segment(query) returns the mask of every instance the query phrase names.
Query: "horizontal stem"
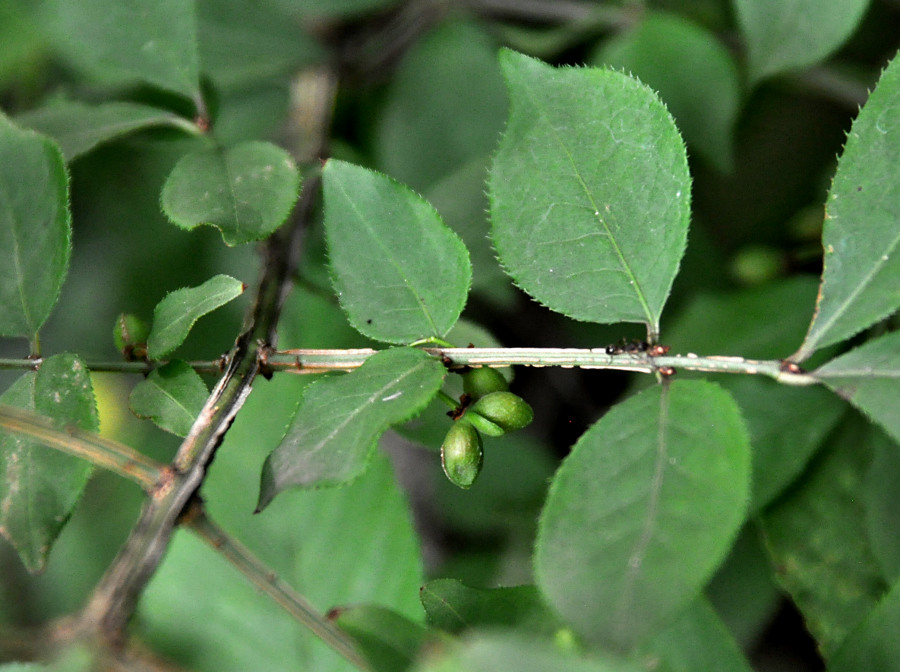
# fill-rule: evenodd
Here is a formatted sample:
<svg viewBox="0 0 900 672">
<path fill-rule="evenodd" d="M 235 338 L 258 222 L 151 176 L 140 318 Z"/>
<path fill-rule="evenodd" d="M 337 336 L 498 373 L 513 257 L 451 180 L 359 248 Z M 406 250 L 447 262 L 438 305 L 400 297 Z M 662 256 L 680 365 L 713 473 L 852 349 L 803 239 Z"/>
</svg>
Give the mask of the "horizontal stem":
<svg viewBox="0 0 900 672">
<path fill-rule="evenodd" d="M 159 361 L 155 362 L 137 361 L 111 360 L 113 361 L 89 361 L 84 364 L 92 372 L 112 372 L 146 374 L 169 363 L 168 361 Z M 39 369 L 44 360 L 40 358 L 0 358 L 0 370 L 28 370 L 35 371 Z M 224 369 L 224 363 L 221 359 L 212 361 L 195 361 L 187 362 L 189 366 L 198 372 L 213 373 L 221 373 Z"/>
<path fill-rule="evenodd" d="M 272 598 L 299 622 L 353 665 L 362 670 L 370 670 L 369 666 L 357 651 L 353 641 L 334 624 L 318 612 L 307 600 L 284 581 L 279 578 L 247 549 L 223 530 L 207 516 L 200 501 L 193 500 L 181 521 L 182 525 L 190 529 L 209 545 L 220 553 L 237 569 L 256 586 Z"/>
<path fill-rule="evenodd" d="M 7 405 L 0 404 L 0 427 L 9 432 L 27 436 L 41 444 L 85 460 L 137 483 L 148 492 L 159 483 L 162 476 L 163 466 L 138 452 L 128 446 L 88 431 L 82 430 L 72 425 L 63 425 L 57 421 L 27 410 Z"/>
<path fill-rule="evenodd" d="M 549 367 L 621 370 L 646 373 L 658 373 L 667 369 L 703 371 L 718 373 L 765 375 L 785 384 L 796 385 L 812 385 L 820 382 L 816 377 L 789 363 L 778 360 L 752 360 L 739 357 L 713 356 L 702 357 L 694 354 L 653 356 L 643 352 L 608 354 L 605 347 L 592 349 L 560 348 L 422 348 L 427 352 L 445 361 L 450 369 L 455 368 L 488 366 L 494 368 L 513 366 Z M 300 374 L 349 371 L 359 367 L 377 351 L 372 349 L 327 350 L 315 349 L 291 349 L 265 352 L 263 365 L 272 370 L 282 370 Z"/>
</svg>

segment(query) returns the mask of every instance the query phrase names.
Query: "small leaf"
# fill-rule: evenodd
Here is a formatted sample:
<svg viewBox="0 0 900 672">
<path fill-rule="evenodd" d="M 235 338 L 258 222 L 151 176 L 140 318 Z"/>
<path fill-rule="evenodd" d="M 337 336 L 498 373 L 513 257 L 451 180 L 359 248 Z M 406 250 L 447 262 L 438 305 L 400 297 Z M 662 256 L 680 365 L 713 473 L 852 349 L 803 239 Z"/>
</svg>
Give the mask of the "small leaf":
<svg viewBox="0 0 900 672">
<path fill-rule="evenodd" d="M 433 207 L 409 189 L 386 176 L 343 161 L 329 160 L 324 169 L 325 227 L 335 289 L 351 324 L 364 335 L 380 341 L 402 344 L 428 337 L 443 337 L 456 322 L 464 306 L 471 281 L 471 268 L 468 252 L 456 234 L 446 227 Z"/>
<path fill-rule="evenodd" d="M 625 321 L 646 323 L 653 334 L 658 333 L 659 318 L 684 252 L 690 212 L 690 181 L 684 144 L 667 109 L 647 86 L 621 73 L 597 68 L 555 68 L 505 49 L 500 58 L 511 96 L 511 117 L 490 171 L 489 185 L 494 244 L 505 269 L 521 288 L 549 308 L 580 320 L 605 323 Z"/>
<path fill-rule="evenodd" d="M 491 589 L 480 589 L 472 588 L 455 579 L 437 579 L 426 584 L 420 591 L 420 597 L 429 625 L 457 635 L 467 629 L 493 627 L 517 627 L 552 635 L 559 627 L 558 619 L 545 606 L 535 586 L 520 586 Z"/>
<path fill-rule="evenodd" d="M 182 344 L 196 321 L 204 315 L 224 305 L 243 293 L 246 285 L 228 275 L 217 275 L 198 287 L 179 289 L 168 294 L 155 308 L 153 323 L 148 340 L 148 356 L 152 359 L 157 360 L 169 354 Z"/>
<path fill-rule="evenodd" d="M 192 152 L 183 157 L 175 166 L 164 184 L 161 199 L 163 211 L 175 225 L 188 229 L 205 224 L 219 228 L 226 244 L 232 246 L 266 238 L 286 220 L 297 198 L 300 181 L 300 174 L 293 160 L 286 151 L 270 143 L 250 140 L 225 150 L 216 148 Z"/>
<path fill-rule="evenodd" d="M 0 113 L 0 336 L 34 338 L 55 304 L 67 272 L 71 248 L 71 229 L 68 205 L 68 180 L 62 155 L 52 141 L 33 132 L 18 129 Z"/>
<path fill-rule="evenodd" d="M 854 122 L 838 166 L 826 205 L 826 217 L 823 230 L 824 268 L 816 312 L 803 345 L 794 358 L 800 362 L 819 348 L 843 341 L 897 310 L 900 305 L 900 236 L 897 225 L 900 220 L 900 170 L 896 158 L 900 150 L 900 59 L 895 59 L 884 71 L 878 84 Z"/>
<path fill-rule="evenodd" d="M 900 416 L 897 412 L 897 401 L 900 397 L 900 332 L 893 332 L 869 342 L 827 363 L 815 371 L 814 375 L 821 380 L 831 389 L 880 424 L 896 441 L 900 442 Z"/>
<path fill-rule="evenodd" d="M 146 379 L 137 384 L 131 393 L 129 401 L 131 409 L 137 416 L 150 419 L 162 429 L 182 437 L 186 436 L 207 399 L 208 390 L 201 377 L 183 360 L 174 360 L 164 366 L 153 370 Z"/>
<path fill-rule="evenodd" d="M 823 60 L 836 50 L 855 31 L 869 4 L 869 0 L 831 0 L 827 2 L 816 0 L 734 0 L 737 18 L 747 44 L 749 76 L 752 82 L 787 71 L 807 67 Z"/>
<path fill-rule="evenodd" d="M 440 388 L 445 370 L 441 362 L 420 350 L 409 348 L 396 348 L 380 352 L 370 358 L 358 369 L 348 374 L 319 381 L 308 388 L 280 444 L 267 459 L 263 468 L 261 491 L 257 510 L 262 510 L 277 494 L 290 487 L 299 486 L 305 487 L 340 484 L 354 479 L 363 472 L 378 438 L 392 425 L 407 420 L 425 408 Z"/>
<path fill-rule="evenodd" d="M 614 407 L 581 437 L 554 477 L 541 518 L 535 552 L 535 574 L 539 588 L 552 606 L 585 638 L 626 652 L 661 628 L 694 598 L 727 553 L 746 513 L 750 483 L 750 449 L 748 436 L 736 404 L 726 392 L 714 384 L 697 381 L 677 381 L 669 386 L 650 388 Z"/>
<path fill-rule="evenodd" d="M 90 463 L 38 444 L 22 436 L 0 432 L 0 454 L 3 476 L 0 480 L 0 533 L 12 543 L 29 571 L 35 573 L 43 570 L 52 545 L 71 514 L 86 484 L 92 469 Z M 26 373 L 0 396 L 0 402 L 32 410 L 51 418 L 74 424 L 82 429 L 96 431 L 99 424 L 89 372 L 75 355 L 61 354 L 46 359 L 36 373 Z"/>
<path fill-rule="evenodd" d="M 852 631 L 829 664 L 829 672 L 894 672 L 900 660 L 900 639 L 896 636 L 900 628 L 900 583 L 895 583 L 888 594 L 870 611 L 862 623 Z"/>
<path fill-rule="evenodd" d="M 196 32 L 195 3 L 181 0 L 157 0 L 151 3 L 141 0 L 81 0 L 75 3 L 64 0 L 53 0 L 46 14 L 53 18 L 56 38 L 65 55 L 80 69 L 104 82 L 123 84 L 143 81 L 193 99 L 199 97 L 199 63 Z"/>
<path fill-rule="evenodd" d="M 856 416 L 835 431 L 828 445 L 804 476 L 790 491 L 764 514 L 763 523 L 767 544 L 778 572 L 777 577 L 803 615 L 806 626 L 826 660 L 831 657 L 852 630 L 874 606 L 886 587 L 867 535 L 863 498 L 864 477 L 871 459 L 870 427 Z"/>
<path fill-rule="evenodd" d="M 428 631 L 421 625 L 389 609 L 374 605 L 361 605 L 333 610 L 334 623 L 350 635 L 374 672 L 401 672 L 409 668 L 423 644 L 427 641 Z"/>
<path fill-rule="evenodd" d="M 71 100 L 62 100 L 17 117 L 17 122 L 52 137 L 59 144 L 66 161 L 70 162 L 101 144 L 141 129 L 162 126 L 196 130 L 193 124 L 173 113 L 154 107 L 128 102 L 113 101 L 94 106 Z"/>
</svg>

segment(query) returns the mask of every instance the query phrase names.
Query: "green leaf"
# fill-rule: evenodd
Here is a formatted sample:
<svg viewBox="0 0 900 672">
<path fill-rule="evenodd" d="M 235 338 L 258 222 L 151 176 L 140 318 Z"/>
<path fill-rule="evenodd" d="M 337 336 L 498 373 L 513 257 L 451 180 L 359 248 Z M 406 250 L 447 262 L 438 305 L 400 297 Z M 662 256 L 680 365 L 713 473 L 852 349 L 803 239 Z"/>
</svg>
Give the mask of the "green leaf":
<svg viewBox="0 0 900 672">
<path fill-rule="evenodd" d="M 301 67 L 323 59 L 323 50 L 308 31 L 300 29 L 294 17 L 299 7 L 279 6 L 277 0 L 264 0 L 254 3 L 253 12 L 248 12 L 246 4 L 241 0 L 217 0 L 213 2 L 201 2 L 197 5 L 199 46 L 203 71 L 220 86 L 230 88 L 257 85 L 276 76 L 299 71 Z M 217 137 L 219 131 L 217 118 Z"/>
<path fill-rule="evenodd" d="M 90 463 L 40 445 L 22 436 L 0 432 L 0 453 L 3 475 L 0 485 L 0 533 L 12 543 L 28 570 L 35 573 L 43 570 L 52 545 L 70 516 L 86 484 L 92 469 Z M 29 372 L 20 377 L 0 397 L 0 402 L 35 411 L 40 414 L 96 432 L 99 424 L 89 372 L 75 355 L 61 354 L 46 359 L 36 373 Z"/>
<path fill-rule="evenodd" d="M 896 441 L 900 442 L 900 417 L 897 412 L 897 401 L 900 397 L 900 332 L 894 332 L 871 341 L 827 363 L 815 371 L 814 375 L 821 380 L 831 389 L 880 424 Z"/>
<path fill-rule="evenodd" d="M 806 625 L 827 662 L 853 628 L 874 606 L 886 587 L 866 533 L 865 513 L 863 507 L 863 480 L 871 460 L 870 429 L 858 417 L 838 427 L 827 447 L 799 482 L 763 516 L 763 527 L 780 583 L 786 588 L 804 617 Z"/>
<path fill-rule="evenodd" d="M 846 638 L 845 642 L 831 661 L 828 668 L 830 672 L 857 672 L 861 670 L 868 672 L 894 672 L 900 660 L 900 639 L 896 636 L 900 628 L 900 583 L 896 583 L 890 591 L 866 617 L 864 621 Z"/>
<path fill-rule="evenodd" d="M 536 588 L 528 585 L 490 589 L 472 588 L 455 579 L 436 579 L 421 588 L 420 597 L 429 625 L 451 633 L 457 634 L 469 629 L 481 627 L 517 627 L 550 635 L 559 628 L 558 620 L 545 606 Z"/>
<path fill-rule="evenodd" d="M 752 668 L 729 632 L 707 599 L 701 596 L 681 613 L 673 623 L 650 641 L 642 650 L 642 658 L 662 662 L 662 668 L 668 672 L 696 672 L 700 670 L 721 670 L 731 672 L 752 672 Z"/>
<path fill-rule="evenodd" d="M 362 605 L 336 609 L 330 616 L 338 626 L 351 636 L 374 672 L 401 672 L 409 668 L 428 636 L 428 631 L 421 625 L 389 609 L 373 605 Z"/>
<path fill-rule="evenodd" d="M 300 174 L 293 160 L 286 151 L 270 143 L 250 140 L 225 150 L 217 148 L 196 151 L 186 155 L 176 164 L 163 187 L 161 201 L 163 211 L 174 224 L 187 229 L 207 224 L 219 228 L 226 244 L 232 246 L 266 238 L 286 220 L 298 196 Z"/>
<path fill-rule="evenodd" d="M 176 114 L 147 105 L 116 101 L 95 105 L 88 105 L 74 100 L 60 100 L 17 117 L 17 122 L 52 137 L 59 144 L 66 161 L 70 162 L 101 144 L 139 130 L 151 127 L 166 126 L 197 132 L 194 125 Z"/>
<path fill-rule="evenodd" d="M 826 217 L 823 230 L 824 268 L 816 313 L 803 344 L 795 357 L 799 361 L 826 345 L 841 342 L 897 310 L 900 305 L 900 233 L 896 224 L 900 217 L 900 167 L 896 160 L 900 147 L 900 59 L 895 59 L 884 71 L 878 84 L 853 124 L 836 172 L 826 205 Z"/>
<path fill-rule="evenodd" d="M 444 22 L 418 40 L 404 57 L 386 92 L 384 108 L 379 115 L 374 149 L 378 168 L 416 190 L 425 190 L 456 169 L 475 159 L 485 160 L 494 149 L 506 115 L 507 96 L 496 58 L 497 44 L 484 26 L 471 22 L 450 20 Z M 482 171 L 478 178 L 482 190 L 484 175 Z"/>
<path fill-rule="evenodd" d="M 154 360 L 162 358 L 172 352 L 184 342 L 194 324 L 199 318 L 224 305 L 243 293 L 246 286 L 238 280 L 226 275 L 217 275 L 198 287 L 181 289 L 171 292 L 156 305 L 151 331 L 147 343 L 149 357 Z"/>
<path fill-rule="evenodd" d="M 196 32 L 195 3 L 181 0 L 160 0 L 150 3 L 140 0 L 85 0 L 75 3 L 64 0 L 54 0 L 46 13 L 54 19 L 55 37 L 61 50 L 78 68 L 101 81 L 119 84 L 143 81 L 193 99 L 199 98 L 199 63 Z"/>
<path fill-rule="evenodd" d="M 698 381 L 678 381 L 667 387 L 650 388 L 614 407 L 581 437 L 554 477 L 541 518 L 535 552 L 535 573 L 538 586 L 552 606 L 586 639 L 622 650 L 629 650 L 658 631 L 695 598 L 728 551 L 744 519 L 750 490 L 750 442 L 738 408 L 728 393 L 714 384 Z"/>
<path fill-rule="evenodd" d="M 159 427 L 178 436 L 186 436 L 203 407 L 208 395 L 208 389 L 200 376 L 183 360 L 174 360 L 164 366 L 153 370 L 147 377 L 133 388 L 129 400 L 130 408 L 137 416 L 150 419 Z"/>
<path fill-rule="evenodd" d="M 329 160 L 324 169 L 325 228 L 335 290 L 351 324 L 365 336 L 389 343 L 409 343 L 425 337 L 443 337 L 456 322 L 465 303 L 471 280 L 471 268 L 468 252 L 458 236 L 445 226 L 432 206 L 407 188 L 386 176 L 343 161 Z"/>
<path fill-rule="evenodd" d="M 646 323 L 653 334 L 658 333 L 658 321 L 684 251 L 690 212 L 690 182 L 684 144 L 667 109 L 648 87 L 621 73 L 595 68 L 555 68 L 505 49 L 500 56 L 511 98 L 511 113 L 505 133 L 491 169 L 489 183 L 494 245 L 506 270 L 521 288 L 549 308 L 580 320 L 605 323 L 625 321 Z"/>
<path fill-rule="evenodd" d="M 280 492 L 294 486 L 309 487 L 344 483 L 357 477 L 365 470 L 378 437 L 392 425 L 407 420 L 424 408 L 440 388 L 445 370 L 441 362 L 422 351 L 411 348 L 396 348 L 380 352 L 371 357 L 358 369 L 348 374 L 319 381 L 307 390 L 280 444 L 267 459 L 263 469 L 258 510 L 262 510 Z"/>
<path fill-rule="evenodd" d="M 501 671 L 530 672 L 637 672 L 645 670 L 642 665 L 605 657 L 579 657 L 572 652 L 563 650 L 553 642 L 526 636 L 521 633 L 503 632 L 481 633 L 461 640 L 457 646 L 447 648 L 423 659 L 421 663 L 413 668 L 417 672 L 496 672 Z"/>
<path fill-rule="evenodd" d="M 900 510 L 900 489 L 896 486 L 900 479 L 900 452 L 896 443 L 890 440 L 886 435 L 872 432 L 870 440 L 874 454 L 872 461 L 865 475 L 862 490 L 863 494 L 866 528 L 872 551 L 886 580 L 892 584 L 900 578 L 900 529 L 896 512 Z"/>
<path fill-rule="evenodd" d="M 749 77 L 752 82 L 787 71 L 807 67 L 825 59 L 850 37 L 862 18 L 869 4 L 869 0 L 834 0 L 827 2 L 816 0 L 734 0 L 738 22 L 743 33 L 747 48 Z"/>
<path fill-rule="evenodd" d="M 592 59 L 595 64 L 604 64 L 631 74 L 657 91 L 677 121 L 678 126 L 689 146 L 721 170 L 730 170 L 733 162 L 732 131 L 738 113 L 741 95 L 737 67 L 730 53 L 714 34 L 686 19 L 669 13 L 649 11 L 633 29 L 604 42 Z"/>
<path fill-rule="evenodd" d="M 52 141 L 33 132 L 20 130 L 0 114 L 0 336 L 34 338 L 55 304 L 68 269 L 71 246 L 71 229 L 68 205 L 68 180 L 62 155 Z"/>
</svg>

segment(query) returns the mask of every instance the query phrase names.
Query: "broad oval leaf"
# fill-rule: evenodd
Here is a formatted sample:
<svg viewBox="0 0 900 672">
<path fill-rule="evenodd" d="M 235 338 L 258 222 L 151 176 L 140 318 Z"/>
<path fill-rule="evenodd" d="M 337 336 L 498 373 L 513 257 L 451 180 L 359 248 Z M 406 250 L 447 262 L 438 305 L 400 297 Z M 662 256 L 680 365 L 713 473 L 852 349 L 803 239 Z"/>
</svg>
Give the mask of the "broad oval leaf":
<svg viewBox="0 0 900 672">
<path fill-rule="evenodd" d="M 68 269 L 71 246 L 71 227 L 68 206 L 68 179 L 62 155 L 54 142 L 31 131 L 20 130 L 0 113 L 0 336 L 34 338 L 55 304 Z"/>
<path fill-rule="evenodd" d="M 94 106 L 71 100 L 61 100 L 17 117 L 17 122 L 52 137 L 59 144 L 66 161 L 70 162 L 101 144 L 135 131 L 150 127 L 167 126 L 197 132 L 197 127 L 187 120 L 169 111 L 142 104 L 120 101 L 114 101 Z"/>
<path fill-rule="evenodd" d="M 896 159 L 900 151 L 900 59 L 895 59 L 884 71 L 878 84 L 853 124 L 829 194 L 823 231 L 824 267 L 817 309 L 804 343 L 795 358 L 801 360 L 823 347 L 846 339 L 897 310 L 900 305 L 900 230 L 896 224 L 900 219 L 900 166 Z"/>
<path fill-rule="evenodd" d="M 298 196 L 300 174 L 291 156 L 284 150 L 268 142 L 250 141 L 225 149 L 216 148 L 197 151 L 186 155 L 176 164 L 163 187 L 161 201 L 163 211 L 174 224 L 186 229 L 205 224 L 219 228 L 226 244 L 232 246 L 266 238 L 286 220 Z"/>
<path fill-rule="evenodd" d="M 354 328 L 370 338 L 385 342 L 402 344 L 429 337 L 444 337 L 456 322 L 464 306 L 471 281 L 471 268 L 468 252 L 458 236 L 445 226 L 432 206 L 405 186 L 382 174 L 343 161 L 329 160 L 324 169 L 325 229 L 334 285 L 341 304 Z"/>
<path fill-rule="evenodd" d="M 74 3 L 67 0 L 53 0 L 46 14 L 52 17 L 57 46 L 77 67 L 102 81 L 121 84 L 143 81 L 193 99 L 200 98 L 199 63 L 196 30 L 195 3 L 182 0 L 82 0 Z"/>
<path fill-rule="evenodd" d="M 149 418 L 162 429 L 182 437 L 187 435 L 200 412 L 208 396 L 208 390 L 200 375 L 182 360 L 174 360 L 163 366 L 153 370 L 147 377 L 133 388 L 129 398 L 129 404 L 133 413 L 141 418 Z"/>
<path fill-rule="evenodd" d="M 0 463 L 3 477 L 0 481 L 0 533 L 12 543 L 29 571 L 38 572 L 43 570 L 52 545 L 68 519 L 81 495 L 92 470 L 90 463 L 38 444 L 23 436 L 0 432 Z M 37 372 L 26 373 L 0 396 L 0 402 L 28 409 L 54 419 L 73 424 L 85 430 L 98 431 L 99 423 L 89 372 L 79 358 L 70 354 L 61 354 L 46 359 Z"/>
<path fill-rule="evenodd" d="M 749 78 L 754 82 L 779 73 L 812 65 L 830 55 L 852 34 L 862 18 L 870 0 L 831 0 L 825 3 L 818 0 L 734 0 L 737 18 L 747 44 Z"/>
<path fill-rule="evenodd" d="M 614 407 L 581 437 L 554 477 L 541 518 L 535 552 L 536 583 L 550 603 L 585 639 L 626 651 L 657 632 L 696 596 L 726 554 L 745 517 L 750 491 L 750 449 L 748 435 L 739 410 L 729 394 L 714 384 L 700 381 L 678 381 L 670 385 L 651 388 Z"/>
<path fill-rule="evenodd" d="M 900 415 L 897 411 L 900 398 L 900 332 L 894 332 L 871 341 L 832 360 L 815 371 L 814 375 L 840 396 L 848 401 L 879 424 L 896 440 L 900 443 Z"/>
<path fill-rule="evenodd" d="M 152 328 L 147 340 L 148 357 L 152 359 L 160 359 L 173 351 L 184 342 L 195 322 L 204 315 L 224 305 L 243 293 L 246 286 L 241 282 L 229 276 L 219 274 L 195 288 L 184 288 L 171 292 L 155 306 Z"/>
<path fill-rule="evenodd" d="M 348 607 L 340 607 L 332 610 L 329 615 L 333 622 L 351 637 L 373 672 L 396 672 L 408 669 L 429 637 L 429 631 L 420 624 L 394 611 L 378 605 L 356 605 Z"/>
<path fill-rule="evenodd" d="M 868 672 L 894 672 L 900 659 L 900 639 L 896 636 L 900 628 L 900 581 L 893 584 L 890 590 L 868 614 L 846 639 L 833 658 L 829 662 L 828 668 L 830 672 L 857 672 L 862 669 Z"/>
<path fill-rule="evenodd" d="M 599 68 L 556 68 L 506 49 L 500 57 L 510 94 L 511 110 L 508 124 L 489 176 L 493 241 L 504 268 L 521 288 L 549 308 L 580 320 L 605 323 L 645 322 L 652 335 L 657 334 L 659 318 L 684 252 L 690 212 L 690 181 L 684 144 L 667 109 L 647 86 L 621 73 Z"/>
<path fill-rule="evenodd" d="M 280 444 L 267 459 L 263 468 L 258 510 L 262 510 L 280 492 L 293 486 L 310 487 L 341 484 L 356 478 L 364 471 L 377 440 L 391 425 L 407 420 L 425 408 L 440 388 L 446 371 L 441 362 L 423 351 L 412 348 L 396 348 L 379 352 L 366 360 L 363 366 L 348 374 L 319 381 L 307 389 Z"/>
</svg>

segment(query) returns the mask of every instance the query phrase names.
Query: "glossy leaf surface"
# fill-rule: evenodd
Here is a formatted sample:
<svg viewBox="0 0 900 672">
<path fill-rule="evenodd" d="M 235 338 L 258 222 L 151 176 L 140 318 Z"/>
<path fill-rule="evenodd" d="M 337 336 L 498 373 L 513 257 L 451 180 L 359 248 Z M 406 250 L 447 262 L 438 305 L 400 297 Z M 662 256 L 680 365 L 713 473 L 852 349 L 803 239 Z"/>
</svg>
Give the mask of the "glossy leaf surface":
<svg viewBox="0 0 900 672">
<path fill-rule="evenodd" d="M 82 70 L 104 82 L 124 84 L 142 81 L 193 99 L 199 96 L 199 63 L 196 32 L 195 3 L 181 0 L 161 0 L 150 3 L 140 0 L 86 0 L 76 3 L 57 0 L 51 3 L 59 45 L 67 57 Z"/>
<path fill-rule="evenodd" d="M 156 305 L 150 334 L 147 341 L 148 355 L 151 359 L 160 359 L 173 351 L 183 343 L 194 324 L 199 318 L 224 305 L 243 293 L 245 286 L 242 282 L 226 275 L 217 275 L 197 287 L 180 289 L 171 292 Z"/>
<path fill-rule="evenodd" d="M 68 205 L 68 180 L 62 156 L 56 145 L 50 140 L 30 131 L 20 130 L 0 113 L 0 336 L 33 338 L 49 315 L 56 302 L 68 269 L 71 245 L 71 229 Z"/>
<path fill-rule="evenodd" d="M 750 80 L 755 81 L 787 71 L 810 66 L 827 57 L 847 39 L 857 26 L 869 4 L 869 0 L 835 0 L 831 2 L 820 2 L 816 0 L 734 0 L 737 18 L 744 36 L 748 53 Z"/>
<path fill-rule="evenodd" d="M 815 375 L 834 391 L 881 425 L 896 441 L 900 442 L 900 416 L 897 412 L 897 404 L 900 397 L 900 332 L 893 332 L 869 342 L 829 362 L 815 371 Z"/>
<path fill-rule="evenodd" d="M 130 395 L 129 404 L 135 415 L 150 419 L 159 427 L 178 436 L 186 436 L 207 399 L 208 390 L 201 377 L 183 360 L 175 360 L 162 367 L 155 369 L 142 381 L 135 386 Z"/>
<path fill-rule="evenodd" d="M 900 308 L 900 230 L 897 225 L 900 215 L 900 166 L 896 160 L 900 147 L 900 59 L 895 59 L 884 71 L 879 82 L 853 124 L 828 197 L 822 240 L 824 249 L 824 269 L 816 313 L 797 358 L 803 359 L 824 346 L 843 341 Z"/>
<path fill-rule="evenodd" d="M 697 381 L 676 381 L 667 388 L 657 385 L 613 407 L 581 437 L 554 477 L 539 525 L 535 556 L 536 582 L 551 605 L 586 639 L 628 651 L 661 628 L 694 599 L 727 552 L 745 517 L 750 487 L 750 442 L 739 411 L 729 394 L 714 384 Z"/>
<path fill-rule="evenodd" d="M 101 144 L 144 128 L 164 126 L 186 128 L 195 128 L 189 121 L 171 112 L 147 105 L 121 101 L 113 101 L 94 106 L 71 100 L 62 100 L 17 117 L 17 122 L 34 129 L 51 137 L 58 143 L 66 162 L 70 162 Z"/>
<path fill-rule="evenodd" d="M 205 224 L 219 228 L 226 244 L 232 246 L 266 238 L 285 221 L 298 196 L 300 174 L 291 156 L 283 149 L 267 142 L 248 141 L 227 149 L 210 149 L 193 152 L 183 157 L 175 166 L 164 185 L 161 198 L 163 211 L 175 225 L 188 229 Z"/>
<path fill-rule="evenodd" d="M 392 425 L 407 420 L 425 408 L 440 388 L 445 370 L 441 362 L 420 350 L 409 348 L 396 348 L 381 352 L 369 358 L 363 366 L 348 374 L 318 381 L 307 390 L 281 442 L 264 464 L 258 509 L 262 509 L 280 492 L 294 486 L 310 487 L 344 483 L 358 477 L 366 468 L 377 439 Z"/>
<path fill-rule="evenodd" d="M 493 244 L 505 269 L 519 286 L 547 307 L 579 320 L 606 323 L 625 321 L 646 323 L 654 335 L 684 250 L 690 213 L 690 179 L 683 142 L 667 109 L 649 88 L 622 73 L 596 68 L 555 68 L 515 52 L 502 51 L 501 63 L 510 93 L 511 109 L 507 127 L 489 174 Z"/>
<path fill-rule="evenodd" d="M 324 171 L 325 228 L 335 291 L 352 325 L 367 337 L 390 343 L 409 343 L 425 337 L 443 337 L 456 322 L 465 303 L 471 281 L 471 268 L 468 252 L 458 236 L 445 226 L 433 207 L 409 189 L 386 176 L 343 161 L 329 160 Z"/>
<path fill-rule="evenodd" d="M 43 569 L 53 543 L 65 524 L 81 495 L 92 469 L 90 463 L 38 444 L 23 436 L 0 432 L 0 454 L 3 476 L 0 480 L 0 532 L 16 549 L 29 572 L 38 572 Z M 62 354 L 47 358 L 36 373 L 30 372 L 22 375 L 0 397 L 0 403 L 22 407 L 65 423 L 71 423 L 82 429 L 96 431 L 99 424 L 89 373 L 83 363 L 74 355 Z"/>
</svg>

